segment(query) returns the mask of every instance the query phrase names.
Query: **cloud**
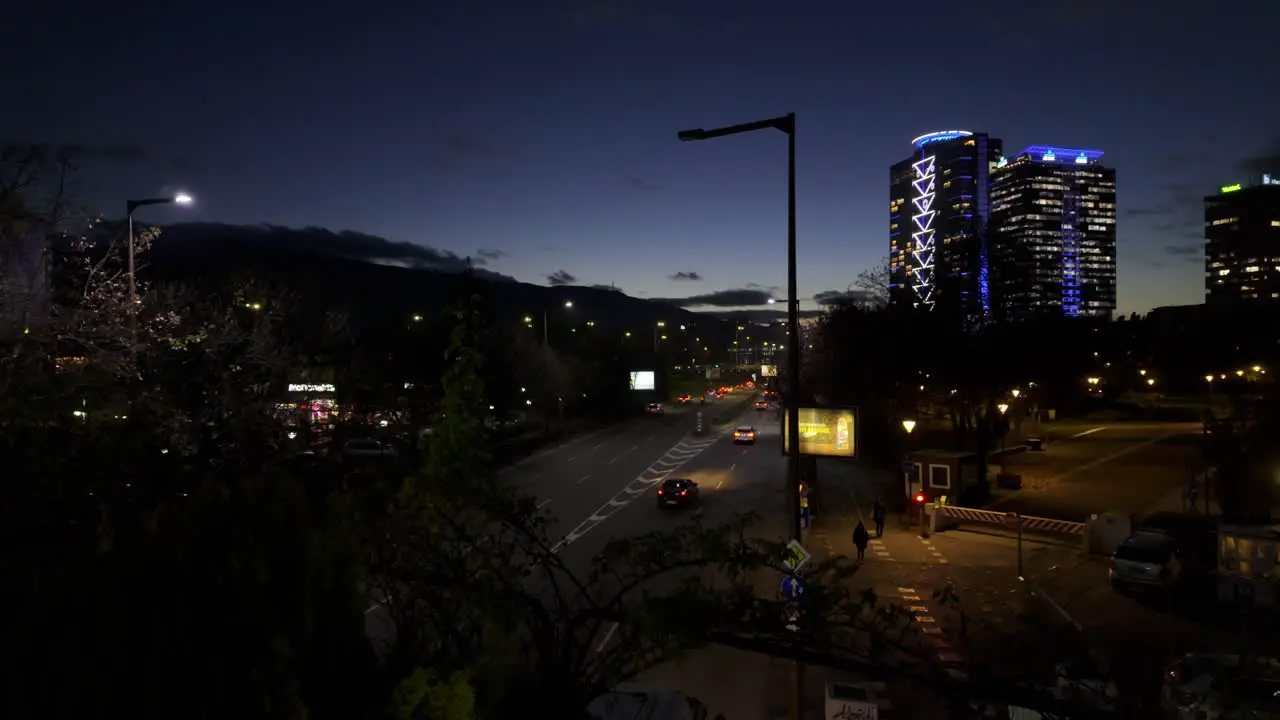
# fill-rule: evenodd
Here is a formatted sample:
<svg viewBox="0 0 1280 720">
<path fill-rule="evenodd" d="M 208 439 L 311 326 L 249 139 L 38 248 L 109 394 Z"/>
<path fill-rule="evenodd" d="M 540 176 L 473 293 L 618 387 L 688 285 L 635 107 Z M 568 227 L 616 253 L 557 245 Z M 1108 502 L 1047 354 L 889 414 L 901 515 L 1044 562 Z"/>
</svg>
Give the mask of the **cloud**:
<svg viewBox="0 0 1280 720">
<path fill-rule="evenodd" d="M 573 284 L 577 282 L 577 277 L 562 269 L 559 269 L 546 276 L 547 283 L 553 286 L 563 286 Z"/>
<path fill-rule="evenodd" d="M 629 189 L 639 192 L 652 192 L 664 189 L 664 185 L 638 177 L 629 177 L 626 182 Z"/>
<path fill-rule="evenodd" d="M 1238 166 L 1243 175 L 1249 176 L 1256 182 L 1256 176 L 1266 173 L 1273 174 L 1280 174 L 1280 136 L 1271 139 L 1263 148 L 1243 159 Z"/>
<path fill-rule="evenodd" d="M 337 231 L 316 227 L 293 228 L 268 224 L 256 225 L 235 225 L 216 223 L 181 223 L 164 227 L 166 246 L 180 252 L 185 248 L 194 249 L 203 247 L 222 248 L 221 252 L 233 252 L 236 245 L 247 245 L 259 251 L 268 250 L 333 256 L 381 265 L 456 273 L 470 269 L 479 276 L 494 280 L 515 281 L 513 277 L 474 267 L 469 258 L 462 257 L 453 252 L 411 243 L 392 241 L 381 237 L 354 231 Z"/>
<path fill-rule="evenodd" d="M 1196 243 L 1173 244 L 1164 246 L 1164 253 L 1171 257 L 1195 264 L 1201 262 L 1203 257 L 1203 242 L 1194 242 Z"/>
<path fill-rule="evenodd" d="M 702 277 L 697 271 L 679 271 L 669 276 L 670 280 L 683 281 L 701 281 Z"/>
<path fill-rule="evenodd" d="M 766 286 L 758 283 L 751 282 L 746 284 L 745 287 L 749 289 L 766 291 L 773 295 L 777 295 L 780 291 L 780 286 L 770 285 Z"/>
<path fill-rule="evenodd" d="M 621 293 L 624 291 L 614 285 L 606 284 L 592 284 L 591 287 L 598 290 L 602 290 Z"/>
<path fill-rule="evenodd" d="M 481 248 L 476 250 L 477 262 L 481 264 L 492 261 L 498 260 L 508 255 L 505 251 L 494 249 Z"/>
<path fill-rule="evenodd" d="M 516 153 L 509 149 L 497 145 L 485 138 L 479 136 L 461 133 L 449 133 L 439 139 L 430 153 L 429 160 L 434 165 L 447 169 L 454 169 L 477 164 L 500 164 L 516 158 Z"/>
<path fill-rule="evenodd" d="M 813 296 L 813 300 L 821 306 L 826 306 L 850 303 L 858 303 L 870 301 L 873 297 L 870 293 L 859 290 L 829 290 L 817 293 Z"/>
<path fill-rule="evenodd" d="M 738 307 L 761 306 L 767 305 L 773 295 L 762 290 L 746 288 L 723 290 L 681 298 L 672 298 L 654 299 L 659 302 L 663 302 L 681 307 Z"/>
</svg>

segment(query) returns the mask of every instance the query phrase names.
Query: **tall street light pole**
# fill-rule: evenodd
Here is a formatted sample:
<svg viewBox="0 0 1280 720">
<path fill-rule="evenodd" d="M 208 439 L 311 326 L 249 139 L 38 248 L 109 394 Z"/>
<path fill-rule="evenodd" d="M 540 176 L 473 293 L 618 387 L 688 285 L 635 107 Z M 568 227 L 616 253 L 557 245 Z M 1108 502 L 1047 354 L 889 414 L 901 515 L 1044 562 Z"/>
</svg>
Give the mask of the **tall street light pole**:
<svg viewBox="0 0 1280 720">
<path fill-rule="evenodd" d="M 549 348 L 548 317 L 548 313 L 545 308 L 543 311 L 543 324 L 542 324 L 544 332 L 544 348 Z M 573 307 L 573 301 L 566 301 L 562 304 L 564 308 L 568 309 Z"/>
<path fill-rule="evenodd" d="M 780 131 L 788 135 L 788 239 L 787 248 L 788 270 L 788 360 L 787 377 L 790 395 L 787 411 L 787 434 L 791 447 L 788 455 L 787 478 L 787 490 L 791 536 L 797 541 L 801 541 L 800 453 L 799 410 L 800 388 L 800 344 L 798 319 L 796 240 L 796 186 L 795 153 L 796 113 L 789 113 L 783 116 L 737 125 L 712 129 L 700 128 L 678 132 L 680 141 L 698 141 L 769 129 Z M 803 666 L 796 662 L 793 677 L 792 719 L 800 720 L 803 710 Z"/>
<path fill-rule="evenodd" d="M 135 242 L 133 215 L 138 208 L 151 205 L 175 204 L 188 205 L 192 203 L 193 199 L 189 194 L 180 193 L 171 197 L 127 200 L 126 205 L 127 227 L 127 265 L 128 285 L 130 309 L 131 352 L 136 354 L 137 344 L 137 309 L 138 300 L 136 291 Z"/>
</svg>

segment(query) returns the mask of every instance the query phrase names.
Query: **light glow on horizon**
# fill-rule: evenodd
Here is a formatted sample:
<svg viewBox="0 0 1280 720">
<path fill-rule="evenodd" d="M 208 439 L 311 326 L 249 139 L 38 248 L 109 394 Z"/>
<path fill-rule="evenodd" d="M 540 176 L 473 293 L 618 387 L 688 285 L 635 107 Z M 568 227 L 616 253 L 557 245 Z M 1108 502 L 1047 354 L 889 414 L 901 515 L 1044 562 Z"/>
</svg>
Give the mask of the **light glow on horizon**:
<svg viewBox="0 0 1280 720">
<path fill-rule="evenodd" d="M 912 199 L 915 210 L 912 218 L 917 230 L 912 233 L 912 256 L 914 263 L 910 269 L 911 285 L 916 297 L 914 303 L 916 307 L 924 306 L 927 311 L 934 308 L 934 231 L 932 224 L 937 212 L 932 209 L 936 195 L 935 156 L 928 156 L 912 164 L 915 175 L 912 185 L 915 195 Z"/>
</svg>

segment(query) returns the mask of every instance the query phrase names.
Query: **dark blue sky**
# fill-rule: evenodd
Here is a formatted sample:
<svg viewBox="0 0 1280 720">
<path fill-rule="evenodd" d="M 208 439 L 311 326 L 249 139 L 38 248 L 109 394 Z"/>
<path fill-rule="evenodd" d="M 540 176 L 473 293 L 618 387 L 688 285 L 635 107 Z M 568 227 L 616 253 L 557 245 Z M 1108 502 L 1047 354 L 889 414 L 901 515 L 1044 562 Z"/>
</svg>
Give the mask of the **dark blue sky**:
<svg viewBox="0 0 1280 720">
<path fill-rule="evenodd" d="M 304 3 L 299 1 L 92 3 L 46 0 L 9 7 L 0 35 L 8 62 L 0 65 L 6 107 L 0 115 L 0 141 L 75 143 L 99 149 L 100 161 L 85 177 L 84 200 L 110 213 L 127 197 L 185 188 L 199 199 L 194 209 L 147 212 L 157 222 L 192 219 L 353 229 L 467 255 L 500 255 L 486 267 L 536 283 L 561 270 L 581 284 L 610 284 L 643 297 L 684 297 L 734 289 L 779 286 L 785 282 L 785 135 L 764 133 L 690 145 L 675 142 L 677 129 L 738 123 L 793 111 L 798 114 L 800 285 L 803 296 L 840 289 L 887 253 L 887 167 L 908 154 L 915 134 L 961 127 L 1003 138 L 1008 153 L 1033 143 L 1102 149 L 1119 174 L 1119 303 L 1122 313 L 1203 299 L 1198 197 L 1243 177 L 1244 162 L 1274 155 L 1280 97 L 1271 86 L 1280 5 L 1268 0 L 1170 0 L 1156 4 L 1125 0 L 864 3 L 748 0 L 429 0 L 425 2 Z M 700 280 L 670 280 L 676 272 L 696 273 Z"/>
</svg>

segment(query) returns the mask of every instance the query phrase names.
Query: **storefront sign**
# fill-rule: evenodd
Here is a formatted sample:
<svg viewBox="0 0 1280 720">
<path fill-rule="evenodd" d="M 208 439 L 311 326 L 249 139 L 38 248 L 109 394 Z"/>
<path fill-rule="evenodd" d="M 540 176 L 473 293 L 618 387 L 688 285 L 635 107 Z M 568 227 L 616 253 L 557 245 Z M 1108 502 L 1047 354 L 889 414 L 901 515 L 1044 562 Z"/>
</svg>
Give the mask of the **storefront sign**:
<svg viewBox="0 0 1280 720">
<path fill-rule="evenodd" d="M 330 393 L 336 392 L 336 388 L 334 384 L 294 384 L 292 383 L 288 385 L 288 392 Z"/>
</svg>

